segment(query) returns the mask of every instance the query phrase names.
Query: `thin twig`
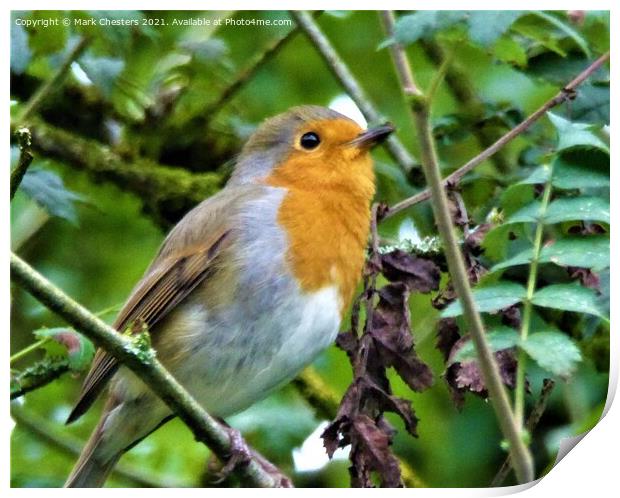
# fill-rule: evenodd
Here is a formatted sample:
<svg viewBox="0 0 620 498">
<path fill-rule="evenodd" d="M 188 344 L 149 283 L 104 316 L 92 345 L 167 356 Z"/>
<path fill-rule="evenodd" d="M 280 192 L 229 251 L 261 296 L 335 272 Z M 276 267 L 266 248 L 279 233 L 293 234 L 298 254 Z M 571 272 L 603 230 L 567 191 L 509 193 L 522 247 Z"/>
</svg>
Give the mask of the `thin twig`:
<svg viewBox="0 0 620 498">
<path fill-rule="evenodd" d="M 386 121 L 367 97 L 365 93 L 347 66 L 338 54 L 311 15 L 304 11 L 290 11 L 293 17 L 323 58 L 329 68 L 359 108 L 368 122 L 375 125 Z M 392 134 L 383 144 L 402 170 L 407 174 L 416 167 L 416 161 L 399 140 Z"/>
<path fill-rule="evenodd" d="M 402 86 L 406 94 L 422 96 L 422 94 L 414 80 L 410 65 L 406 61 L 406 54 L 402 45 L 398 41 L 390 45 L 390 49 L 395 68 L 399 75 Z M 396 21 L 393 11 L 380 11 L 380 17 L 385 33 L 394 33 Z"/>
<path fill-rule="evenodd" d="M 544 379 L 540 395 L 526 422 L 526 430 L 530 433 L 532 433 L 538 424 L 546 408 L 548 400 L 555 385 L 555 382 L 551 379 Z M 510 456 L 508 455 L 490 485 L 490 487 L 497 487 L 502 485 L 510 472 L 511 466 Z"/>
<path fill-rule="evenodd" d="M 52 92 L 57 90 L 70 68 L 72 63 L 79 58 L 90 42 L 90 39 L 82 36 L 69 52 L 56 72 L 53 77 L 48 80 L 36 91 L 25 105 L 15 121 L 17 124 L 21 124 L 34 113 L 35 113 L 48 96 Z"/>
<path fill-rule="evenodd" d="M 533 460 L 530 453 L 523 441 L 510 406 L 508 396 L 502 382 L 496 361 L 488 343 L 481 318 L 476 306 L 468 279 L 464 262 L 452 224 L 447 196 L 441 177 L 436 149 L 432 135 L 429 104 L 424 96 L 405 92 L 409 100 L 414 127 L 417 133 L 422 157 L 422 164 L 425 176 L 431 192 L 432 206 L 436 222 L 444 247 L 450 275 L 463 309 L 465 318 L 476 349 L 478 360 L 483 376 L 499 424 L 503 434 L 509 443 L 514 467 L 520 484 L 534 480 Z M 395 59 L 395 64 L 408 62 L 406 58 Z M 394 34 L 388 31 L 389 37 Z"/>
<path fill-rule="evenodd" d="M 442 180 L 444 187 L 451 183 L 457 183 L 469 172 L 486 160 L 519 135 L 525 131 L 552 108 L 575 98 L 576 88 L 580 85 L 609 59 L 610 54 L 608 52 L 596 60 L 574 79 L 569 83 L 556 95 L 544 104 L 521 123 L 507 133 L 486 149 Z M 382 219 L 383 221 L 412 206 L 429 199 L 431 195 L 431 190 L 427 189 L 394 205 L 387 210 Z"/>
<path fill-rule="evenodd" d="M 209 104 L 202 114 L 208 119 L 218 112 L 223 107 L 227 104 L 246 83 L 255 76 L 258 71 L 268 62 L 274 58 L 295 35 L 299 33 L 300 27 L 296 26 L 286 33 L 277 37 L 270 41 L 267 45 L 258 55 L 236 74 L 232 81 L 230 82 L 213 102 Z M 314 14 L 319 16 L 321 11 Z"/>
<path fill-rule="evenodd" d="M 445 78 L 448 71 L 452 64 L 454 58 L 456 54 L 456 50 L 451 50 L 447 57 L 446 56 L 437 70 L 426 91 L 426 99 L 431 106 L 436 96 L 436 94 Z"/>
<path fill-rule="evenodd" d="M 10 356 L 9 362 L 11 366 L 12 365 L 40 348 L 52 340 L 51 337 L 44 337 L 34 343 L 33 343 L 14 354 Z"/>
<path fill-rule="evenodd" d="M 231 454 L 232 444 L 229 433 L 212 417 L 203 409 L 154 356 L 152 350 L 143 351 L 132 341 L 119 333 L 72 299 L 17 256 L 11 253 L 11 278 L 52 311 L 58 314 L 77 329 L 120 361 L 137 375 L 190 429 L 198 441 L 205 443 L 222 461 L 227 461 Z M 255 487 L 277 487 L 281 482 L 268 472 L 254 459 L 250 459 L 247 464 L 235 467 L 235 472 L 243 479 Z"/>
<path fill-rule="evenodd" d="M 544 191 L 538 214 L 535 234 L 533 244 L 532 256 L 530 260 L 530 264 L 526 295 L 523 305 L 520 334 L 520 338 L 521 344 L 525 344 L 528 338 L 532 319 L 533 304 L 532 302 L 538 279 L 538 266 L 541 252 L 543 245 L 543 237 L 545 225 L 544 217 L 550 201 L 552 189 L 552 178 L 553 172 L 550 170 L 549 175 Z M 523 425 L 525 401 L 525 385 L 526 367 L 528 359 L 527 354 L 523 348 L 519 348 L 514 398 L 514 410 L 516 419 L 519 426 Z"/>
<path fill-rule="evenodd" d="M 11 404 L 11 416 L 18 426 L 22 427 L 38 437 L 46 443 L 56 448 L 71 457 L 79 455 L 84 442 L 64 431 L 60 429 L 43 417 L 23 408 L 16 404 Z M 119 462 L 111 472 L 116 476 L 130 481 L 142 487 L 151 487 L 155 488 L 172 487 L 182 487 L 183 485 L 174 481 L 169 481 L 166 479 L 159 481 L 153 479 L 152 473 L 147 473 L 138 468 Z"/>
<path fill-rule="evenodd" d="M 10 179 L 10 200 L 12 200 L 28 168 L 32 162 L 33 157 L 30 151 L 31 143 L 31 136 L 29 128 L 19 128 L 16 132 L 19 145 L 20 153 L 17 165 L 11 172 Z"/>
</svg>

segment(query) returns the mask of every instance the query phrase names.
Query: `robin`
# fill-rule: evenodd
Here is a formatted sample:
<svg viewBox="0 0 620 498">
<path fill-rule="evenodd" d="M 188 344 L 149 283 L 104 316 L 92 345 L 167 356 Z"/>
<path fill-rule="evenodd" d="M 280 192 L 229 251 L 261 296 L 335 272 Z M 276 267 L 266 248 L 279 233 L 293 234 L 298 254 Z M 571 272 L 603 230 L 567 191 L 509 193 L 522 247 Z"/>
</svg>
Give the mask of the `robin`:
<svg viewBox="0 0 620 498">
<path fill-rule="evenodd" d="M 169 233 L 155 258 L 133 290 L 113 325 L 120 332 L 137 323 L 147 327 L 159 360 L 211 415 L 223 418 L 246 408 L 288 381 L 334 341 L 361 275 L 370 221 L 370 203 L 376 191 L 370 149 L 394 130 L 389 124 L 363 131 L 357 123 L 333 110 L 316 106 L 300 106 L 265 121 L 245 144 L 226 187 L 191 210 Z M 68 422 L 79 419 L 109 383 L 109 393 L 100 419 L 64 486 L 73 487 L 100 487 L 121 455 L 174 416 L 168 407 L 112 356 L 99 349 Z"/>
</svg>

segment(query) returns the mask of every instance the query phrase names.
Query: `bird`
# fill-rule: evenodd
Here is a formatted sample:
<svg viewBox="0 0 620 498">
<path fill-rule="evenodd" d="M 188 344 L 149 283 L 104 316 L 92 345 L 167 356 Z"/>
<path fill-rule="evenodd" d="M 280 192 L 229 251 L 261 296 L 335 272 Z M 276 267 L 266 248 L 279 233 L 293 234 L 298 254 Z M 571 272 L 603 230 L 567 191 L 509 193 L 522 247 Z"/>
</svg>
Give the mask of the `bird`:
<svg viewBox="0 0 620 498">
<path fill-rule="evenodd" d="M 362 275 L 375 186 L 371 149 L 395 131 L 390 123 L 362 129 L 358 123 L 334 110 L 322 106 L 302 105 L 265 120 L 244 144 L 226 186 L 188 212 L 169 232 L 145 273 L 130 294 L 112 326 L 120 333 L 131 329 L 135 323 L 147 329 L 157 358 L 210 414 L 221 419 L 240 412 L 291 380 L 334 341 Z M 65 487 L 102 487 L 119 457 L 174 416 L 169 407 L 148 389 L 134 374 L 103 349 L 98 349 L 67 424 L 79 419 L 107 387 L 107 397 L 98 422 L 65 483 Z"/>
</svg>

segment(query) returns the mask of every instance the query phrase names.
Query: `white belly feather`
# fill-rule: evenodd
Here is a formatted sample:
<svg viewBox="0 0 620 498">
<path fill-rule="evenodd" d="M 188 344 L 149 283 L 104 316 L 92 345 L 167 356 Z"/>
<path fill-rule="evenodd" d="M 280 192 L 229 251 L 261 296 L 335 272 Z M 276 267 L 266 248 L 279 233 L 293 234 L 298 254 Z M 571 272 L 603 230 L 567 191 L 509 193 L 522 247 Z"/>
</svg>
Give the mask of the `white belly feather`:
<svg viewBox="0 0 620 498">
<path fill-rule="evenodd" d="M 276 309 L 265 322 L 249 331 L 248 324 L 240 321 L 235 324 L 235 330 L 205 330 L 205 310 L 200 306 L 194 316 L 194 330 L 202 330 L 207 334 L 226 334 L 232 340 L 214 351 L 211 341 L 203 346 L 197 344 L 194 352 L 174 374 L 181 383 L 192 387 L 190 391 L 209 412 L 222 417 L 241 411 L 291 379 L 335 340 L 340 324 L 340 300 L 337 288 L 332 286 L 313 293 L 288 297 L 295 302 Z M 249 348 L 259 348 L 264 344 L 264 352 L 257 351 L 258 360 L 241 361 L 250 352 L 234 345 L 244 343 Z M 233 340 L 249 333 L 253 336 L 246 341 Z M 196 343 L 204 342 L 199 333 L 193 336 Z M 223 366 L 216 373 L 212 367 L 215 363 Z M 227 361 L 223 363 L 218 355 L 228 355 Z M 297 313 L 290 313 L 292 307 Z"/>
</svg>

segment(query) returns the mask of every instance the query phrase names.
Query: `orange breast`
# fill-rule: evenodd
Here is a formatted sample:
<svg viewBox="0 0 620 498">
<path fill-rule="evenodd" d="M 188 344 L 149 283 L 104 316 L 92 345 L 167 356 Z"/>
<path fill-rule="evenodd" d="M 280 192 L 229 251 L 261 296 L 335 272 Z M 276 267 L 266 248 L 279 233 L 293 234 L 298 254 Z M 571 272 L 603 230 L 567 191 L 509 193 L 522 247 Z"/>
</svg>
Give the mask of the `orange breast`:
<svg viewBox="0 0 620 498">
<path fill-rule="evenodd" d="M 290 244 L 288 258 L 293 273 L 304 291 L 312 292 L 334 284 L 338 287 L 341 299 L 341 314 L 345 312 L 350 305 L 363 268 L 370 221 L 370 203 L 374 193 L 374 179 L 370 156 L 365 154 L 356 159 L 355 163 L 339 170 L 333 163 L 321 175 L 320 166 L 303 164 L 303 158 L 290 159 L 288 164 L 275 170 L 267 180 L 268 184 L 287 188 L 288 192 L 281 205 L 277 219 L 288 235 Z"/>
</svg>

